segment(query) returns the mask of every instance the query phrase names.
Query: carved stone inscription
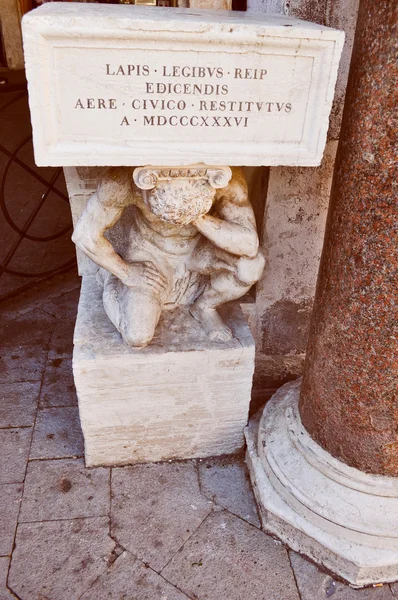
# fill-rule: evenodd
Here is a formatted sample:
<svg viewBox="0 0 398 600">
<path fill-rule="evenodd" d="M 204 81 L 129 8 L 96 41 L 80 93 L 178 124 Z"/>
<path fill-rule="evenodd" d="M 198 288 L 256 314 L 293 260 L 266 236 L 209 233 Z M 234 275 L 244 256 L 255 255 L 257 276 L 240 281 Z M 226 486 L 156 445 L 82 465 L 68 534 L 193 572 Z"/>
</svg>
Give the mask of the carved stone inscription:
<svg viewBox="0 0 398 600">
<path fill-rule="evenodd" d="M 36 162 L 40 165 L 120 166 L 154 164 L 187 165 L 196 163 L 242 165 L 317 165 L 322 157 L 344 34 L 339 31 L 285 17 L 223 12 L 141 8 L 128 6 L 64 3 L 47 3 L 24 17 L 23 33 Z"/>
<path fill-rule="evenodd" d="M 88 57 L 86 49 L 79 60 L 75 53 L 59 57 L 63 64 L 67 61 L 71 74 L 68 79 L 59 82 L 59 101 L 69 118 L 64 120 L 64 135 L 75 136 L 82 128 L 89 133 L 100 125 L 103 133 L 126 139 L 146 140 L 150 130 L 163 128 L 165 133 L 189 141 L 198 131 L 210 139 L 232 141 L 239 135 L 251 140 L 274 141 L 278 139 L 281 130 L 285 131 L 285 142 L 301 142 L 308 98 L 312 58 L 299 57 L 292 60 L 290 70 L 282 67 L 283 58 L 277 56 L 257 55 L 255 62 L 239 54 L 231 64 L 231 57 L 225 54 L 217 56 L 207 52 L 200 54 L 186 51 L 165 53 L 154 51 L 150 54 L 140 51 L 123 52 L 115 50 L 106 52 L 90 51 Z M 86 75 L 96 72 L 95 83 Z M 82 68 L 72 69 L 75 61 Z"/>
</svg>

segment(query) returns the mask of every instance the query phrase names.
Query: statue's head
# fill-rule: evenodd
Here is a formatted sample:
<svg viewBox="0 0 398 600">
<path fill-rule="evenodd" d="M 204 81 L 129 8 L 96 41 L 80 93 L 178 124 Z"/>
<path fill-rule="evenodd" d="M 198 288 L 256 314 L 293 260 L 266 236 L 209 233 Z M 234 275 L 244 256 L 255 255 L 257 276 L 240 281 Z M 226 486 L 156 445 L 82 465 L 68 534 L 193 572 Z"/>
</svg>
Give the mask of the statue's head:
<svg viewBox="0 0 398 600">
<path fill-rule="evenodd" d="M 189 167 L 137 167 L 132 175 L 136 186 L 144 191 L 143 198 L 148 207 L 160 220 L 179 226 L 187 225 L 199 217 L 208 213 L 212 206 L 216 195 L 216 190 L 227 185 L 232 175 L 230 167 L 207 167 L 203 165 L 196 165 Z"/>
<path fill-rule="evenodd" d="M 201 179 L 176 179 L 169 181 L 160 181 L 154 189 L 146 192 L 143 197 L 148 207 L 160 220 L 179 226 L 187 225 L 199 217 L 209 212 L 212 206 L 216 192 L 207 182 Z"/>
</svg>

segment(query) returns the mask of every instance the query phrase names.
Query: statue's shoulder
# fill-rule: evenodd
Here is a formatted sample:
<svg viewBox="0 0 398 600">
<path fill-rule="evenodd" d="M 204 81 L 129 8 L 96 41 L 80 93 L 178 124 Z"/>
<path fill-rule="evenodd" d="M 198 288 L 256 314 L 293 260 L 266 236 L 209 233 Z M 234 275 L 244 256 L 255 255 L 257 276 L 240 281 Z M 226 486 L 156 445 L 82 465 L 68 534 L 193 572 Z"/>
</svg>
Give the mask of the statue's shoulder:
<svg viewBox="0 0 398 600">
<path fill-rule="evenodd" d="M 241 167 L 231 167 L 232 176 L 227 186 L 218 190 L 218 195 L 220 199 L 227 199 L 234 204 L 246 204 L 248 200 L 248 192 L 247 183 L 243 171 Z"/>
<path fill-rule="evenodd" d="M 131 187 L 132 183 L 132 175 L 135 167 L 111 167 L 107 169 L 102 178 L 100 183 L 120 185 L 124 185 L 128 183 Z"/>
<path fill-rule="evenodd" d="M 119 204 L 124 206 L 133 202 L 133 181 L 132 176 L 134 167 L 110 167 L 104 174 L 99 184 L 97 191 L 97 196 L 100 203 L 105 205 L 110 203 L 114 205 Z"/>
<path fill-rule="evenodd" d="M 232 184 L 243 189 L 247 190 L 247 184 L 245 176 L 242 168 L 240 167 L 231 167 L 232 175 L 230 182 Z"/>
</svg>

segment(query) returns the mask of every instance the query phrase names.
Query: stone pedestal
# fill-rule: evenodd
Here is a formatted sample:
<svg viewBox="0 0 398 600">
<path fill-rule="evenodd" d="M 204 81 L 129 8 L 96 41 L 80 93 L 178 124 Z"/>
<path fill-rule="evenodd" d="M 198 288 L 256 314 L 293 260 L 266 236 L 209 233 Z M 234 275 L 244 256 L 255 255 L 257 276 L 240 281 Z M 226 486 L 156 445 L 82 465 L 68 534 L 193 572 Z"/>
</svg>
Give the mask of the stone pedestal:
<svg viewBox="0 0 398 600">
<path fill-rule="evenodd" d="M 265 529 L 357 586 L 398 580 L 398 469 L 396 343 L 396 296 L 397 266 L 395 224 L 396 207 L 394 149 L 393 145 L 395 41 L 396 8 L 392 2 L 364 0 L 360 7 L 340 143 L 336 160 L 336 166 L 300 398 L 297 384 L 290 384 L 279 391 L 265 408 L 258 431 L 255 420 L 248 429 L 248 458 Z"/>
<path fill-rule="evenodd" d="M 233 340 L 221 344 L 209 341 L 199 324 L 184 310 L 163 313 L 154 338 L 148 348 L 133 350 L 124 345 L 119 334 L 105 314 L 100 291 L 94 277 L 86 276 L 83 280 L 74 340 L 73 368 L 85 445 L 86 464 L 90 466 L 152 462 L 170 459 L 184 459 L 232 453 L 240 449 L 244 441 L 243 431 L 247 422 L 254 365 L 254 342 L 238 304 L 230 305 L 219 311 L 234 333 Z"/>
<path fill-rule="evenodd" d="M 306 555 L 356 586 L 363 586 L 378 582 L 390 582 L 398 579 L 398 478 L 367 474 L 351 467 L 333 457 L 313 440 L 302 425 L 298 409 L 300 384 L 299 380 L 282 387 L 268 403 L 262 415 L 252 420 L 246 431 L 248 464 L 264 530 L 281 539 L 293 549 Z"/>
</svg>

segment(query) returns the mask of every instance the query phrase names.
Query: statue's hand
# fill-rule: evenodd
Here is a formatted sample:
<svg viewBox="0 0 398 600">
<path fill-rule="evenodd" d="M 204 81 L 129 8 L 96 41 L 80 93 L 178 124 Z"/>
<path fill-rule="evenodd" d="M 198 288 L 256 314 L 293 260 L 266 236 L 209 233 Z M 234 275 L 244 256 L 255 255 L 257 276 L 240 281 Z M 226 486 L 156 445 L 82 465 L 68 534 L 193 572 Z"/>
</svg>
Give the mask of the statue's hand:
<svg viewBox="0 0 398 600">
<path fill-rule="evenodd" d="M 126 275 L 122 278 L 122 283 L 128 287 L 139 287 L 144 284 L 153 287 L 156 291 L 161 292 L 166 288 L 168 284 L 167 280 L 164 276 L 156 267 L 153 262 L 147 261 L 149 262 L 137 262 L 127 265 Z"/>
</svg>

